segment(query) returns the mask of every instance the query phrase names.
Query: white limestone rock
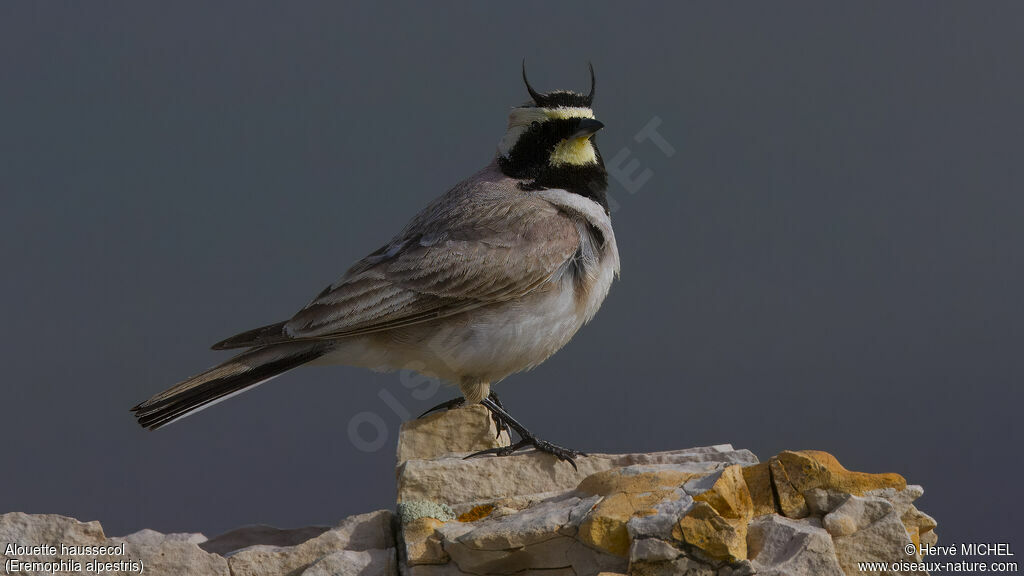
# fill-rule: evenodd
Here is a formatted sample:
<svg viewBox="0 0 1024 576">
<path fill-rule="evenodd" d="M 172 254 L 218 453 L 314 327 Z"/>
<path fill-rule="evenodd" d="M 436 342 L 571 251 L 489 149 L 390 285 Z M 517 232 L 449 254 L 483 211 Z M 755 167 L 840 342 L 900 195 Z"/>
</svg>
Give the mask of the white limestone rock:
<svg viewBox="0 0 1024 576">
<path fill-rule="evenodd" d="M 227 560 L 221 556 L 204 551 L 195 543 L 182 540 L 165 539 L 151 544 L 128 544 L 126 557 L 142 559 L 144 566 L 144 573 L 153 576 L 170 576 L 184 574 L 191 574 L 207 576 L 231 576 Z"/>
<path fill-rule="evenodd" d="M 560 499 L 543 502 L 520 512 L 506 515 L 496 518 L 487 518 L 476 523 L 476 527 L 458 538 L 458 543 L 475 550 L 506 550 L 523 547 L 558 536 L 560 529 L 568 524 L 571 513 L 581 499 L 575 496 L 569 496 Z"/>
<path fill-rule="evenodd" d="M 858 562 L 887 561 L 916 561 L 919 557 L 907 555 L 905 550 L 912 540 L 894 506 L 888 500 L 872 496 L 863 497 L 850 495 L 847 500 L 824 518 L 824 525 L 833 537 L 837 557 L 844 571 L 851 573 L 872 574 L 868 572 L 858 572 Z M 895 574 L 920 575 L 920 572 L 889 572 Z"/>
<path fill-rule="evenodd" d="M 96 560 L 103 562 L 142 562 L 145 573 L 160 576 L 186 573 L 213 576 L 229 576 L 227 560 L 219 556 L 204 551 L 196 544 L 206 539 L 202 534 L 164 534 L 151 530 L 143 530 L 124 537 L 107 539 L 99 522 L 81 522 L 73 518 L 57 515 L 33 515 L 21 513 L 0 514 L 0 542 L 24 545 L 115 546 L 124 544 L 124 555 L 87 556 L 62 554 L 39 556 L 12 555 L 12 558 L 28 561 L 78 561 L 83 569 L 72 573 L 86 575 L 98 574 L 86 568 L 89 561 Z M 7 556 L 0 555 L 0 564 L 7 563 Z"/>
<path fill-rule="evenodd" d="M 136 546 L 158 546 L 164 542 L 172 541 L 177 542 L 182 542 L 199 545 L 204 543 L 208 540 L 204 534 L 200 533 L 170 533 L 166 534 L 150 529 L 143 529 L 125 536 L 111 538 L 111 540 L 119 541 L 123 541 Z"/>
<path fill-rule="evenodd" d="M 761 576 L 845 576 L 836 557 L 836 552 L 829 534 L 813 519 L 794 520 L 778 515 L 766 515 L 754 519 L 749 525 L 747 538 L 748 556 L 756 573 Z"/>
<path fill-rule="evenodd" d="M 445 455 L 470 453 L 491 448 L 509 445 L 509 436 L 504 431 L 498 436 L 496 426 L 488 411 L 484 406 L 478 404 L 435 413 L 402 423 L 397 450 L 397 460 L 399 464 L 406 461 L 416 459 L 434 459 Z"/>
<path fill-rule="evenodd" d="M 0 542 L 27 545 L 39 545 L 64 543 L 70 545 L 101 545 L 107 541 L 99 521 L 81 522 L 73 518 L 52 514 L 35 515 L 18 512 L 12 512 L 0 515 Z"/>
<path fill-rule="evenodd" d="M 692 449 L 642 454 L 594 454 L 576 459 L 578 470 L 550 455 L 536 452 L 525 452 L 506 457 L 482 457 L 464 460 L 462 454 L 429 460 L 410 460 L 400 464 L 398 470 L 398 501 L 424 500 L 447 504 L 455 508 L 461 503 L 490 501 L 518 496 L 572 490 L 586 477 L 601 471 L 634 465 L 683 464 L 705 464 L 700 468 L 708 470 L 733 464 L 756 464 L 758 459 L 747 450 L 735 450 L 728 444 Z"/>
<path fill-rule="evenodd" d="M 395 543 L 392 528 L 393 514 L 388 511 L 378 511 L 347 518 L 334 528 L 314 538 L 295 546 L 284 547 L 278 546 L 258 545 L 239 550 L 230 556 L 229 561 L 232 576 L 279 576 L 283 574 L 298 574 L 321 558 L 335 552 L 343 550 L 359 551 L 395 548 Z"/>
<path fill-rule="evenodd" d="M 398 576 L 398 567 L 394 548 L 385 550 L 375 549 L 358 551 L 354 550 L 342 550 L 334 552 L 322 557 L 301 572 L 301 576 Z"/>
</svg>

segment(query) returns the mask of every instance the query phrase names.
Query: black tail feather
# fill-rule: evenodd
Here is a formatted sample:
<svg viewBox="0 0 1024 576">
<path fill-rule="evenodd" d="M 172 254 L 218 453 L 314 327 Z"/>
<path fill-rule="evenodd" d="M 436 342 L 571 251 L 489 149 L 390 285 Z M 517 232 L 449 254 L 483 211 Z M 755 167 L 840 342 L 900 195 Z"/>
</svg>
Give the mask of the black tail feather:
<svg viewBox="0 0 1024 576">
<path fill-rule="evenodd" d="M 248 351 L 226 362 L 189 379 L 131 408 L 140 425 L 151 430 L 156 429 L 190 413 L 276 376 L 318 358 L 324 353 L 324 347 L 318 344 L 303 343 L 290 346 L 282 345 Z"/>
</svg>

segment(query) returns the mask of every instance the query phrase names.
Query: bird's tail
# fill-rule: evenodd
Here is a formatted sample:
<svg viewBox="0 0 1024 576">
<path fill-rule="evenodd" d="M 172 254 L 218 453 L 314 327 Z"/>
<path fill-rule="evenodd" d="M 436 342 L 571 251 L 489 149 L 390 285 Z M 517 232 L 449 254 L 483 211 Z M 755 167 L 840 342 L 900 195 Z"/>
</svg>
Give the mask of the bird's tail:
<svg viewBox="0 0 1024 576">
<path fill-rule="evenodd" d="M 242 353 L 219 365 L 179 383 L 172 387 L 135 406 L 131 409 L 141 426 L 153 430 L 254 387 L 283 373 L 314 360 L 326 352 L 327 348 L 320 342 L 296 342 L 255 348 Z"/>
</svg>

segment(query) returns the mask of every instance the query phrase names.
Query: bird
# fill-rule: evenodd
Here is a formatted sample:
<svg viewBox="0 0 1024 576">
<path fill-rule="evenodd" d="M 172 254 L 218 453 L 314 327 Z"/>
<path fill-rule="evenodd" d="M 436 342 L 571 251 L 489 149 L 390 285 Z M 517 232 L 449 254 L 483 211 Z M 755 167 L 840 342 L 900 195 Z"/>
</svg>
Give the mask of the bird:
<svg viewBox="0 0 1024 576">
<path fill-rule="evenodd" d="M 589 65 L 590 91 L 586 94 L 563 89 L 540 93 L 529 84 L 524 59 L 521 75 L 530 99 L 510 110 L 507 127 L 492 161 L 430 203 L 385 245 L 360 260 L 289 319 L 243 332 L 212 345 L 213 350 L 240 350 L 239 354 L 130 408 L 141 426 L 153 430 L 204 409 L 303 365 L 351 365 L 378 371 L 409 370 L 458 386 L 462 396 L 428 410 L 451 409 L 466 404 L 484 404 L 502 430 L 514 429 L 520 439 L 514 444 L 470 454 L 506 456 L 526 447 L 551 454 L 575 467 L 575 457 L 584 454 L 540 439 L 507 412 L 490 386 L 513 374 L 534 368 L 564 346 L 598 312 L 621 268 L 607 197 L 608 175 L 594 135 L 605 126 L 595 118 L 592 105 L 596 83 L 593 66 Z"/>
</svg>

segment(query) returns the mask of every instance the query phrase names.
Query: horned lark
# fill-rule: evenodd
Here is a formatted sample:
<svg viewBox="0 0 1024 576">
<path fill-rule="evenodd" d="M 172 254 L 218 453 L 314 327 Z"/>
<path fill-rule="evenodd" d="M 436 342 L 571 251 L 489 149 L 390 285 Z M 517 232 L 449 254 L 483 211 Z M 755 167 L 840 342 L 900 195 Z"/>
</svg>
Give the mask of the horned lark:
<svg viewBox="0 0 1024 576">
<path fill-rule="evenodd" d="M 463 397 L 444 404 L 483 403 L 501 424 L 513 428 L 522 439 L 511 446 L 486 452 L 504 456 L 528 445 L 570 462 L 579 453 L 538 439 L 506 412 L 489 387 L 514 373 L 535 367 L 565 345 L 598 311 L 619 271 L 619 260 L 606 197 L 607 174 L 593 135 L 604 126 L 593 114 L 594 72 L 590 67 L 591 89 L 586 95 L 569 91 L 537 92 L 528 83 L 524 64 L 523 79 L 532 100 L 512 109 L 494 161 L 431 203 L 386 245 L 359 261 L 292 318 L 233 336 L 214 345 L 214 350 L 243 349 L 241 353 L 219 365 L 175 385 L 132 408 L 140 425 L 153 430 L 256 386 L 304 364 L 344 364 L 379 370 L 409 369 L 459 385 Z"/>
</svg>

